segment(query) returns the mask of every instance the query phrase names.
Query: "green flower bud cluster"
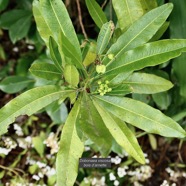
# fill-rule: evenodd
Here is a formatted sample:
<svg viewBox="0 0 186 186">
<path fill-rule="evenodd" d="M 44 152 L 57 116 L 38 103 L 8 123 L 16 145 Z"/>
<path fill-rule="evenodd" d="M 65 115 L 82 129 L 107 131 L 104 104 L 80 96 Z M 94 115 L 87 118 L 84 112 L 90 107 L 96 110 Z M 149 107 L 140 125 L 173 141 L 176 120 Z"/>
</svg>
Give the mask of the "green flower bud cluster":
<svg viewBox="0 0 186 186">
<path fill-rule="evenodd" d="M 106 66 L 104 65 L 97 65 L 96 68 L 96 70 L 98 74 L 102 74 L 105 73 L 106 69 Z"/>
<path fill-rule="evenodd" d="M 114 54 L 110 53 L 112 54 L 108 54 L 108 58 L 111 60 L 114 59 L 115 55 L 114 57 Z"/>
<path fill-rule="evenodd" d="M 103 83 L 100 81 L 98 81 L 98 84 L 99 86 L 97 90 L 100 94 L 102 96 L 104 96 L 107 92 L 111 92 L 112 90 L 112 88 L 109 88 L 108 83 L 109 85 L 109 81 L 107 80 Z"/>
</svg>

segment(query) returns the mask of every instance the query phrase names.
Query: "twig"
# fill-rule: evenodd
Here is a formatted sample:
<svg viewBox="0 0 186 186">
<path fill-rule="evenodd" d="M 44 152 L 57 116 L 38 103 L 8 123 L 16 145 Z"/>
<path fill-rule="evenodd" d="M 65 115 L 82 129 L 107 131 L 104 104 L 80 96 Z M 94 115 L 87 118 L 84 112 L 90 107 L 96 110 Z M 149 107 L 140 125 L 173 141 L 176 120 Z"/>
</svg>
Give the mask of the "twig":
<svg viewBox="0 0 186 186">
<path fill-rule="evenodd" d="M 104 8 L 107 3 L 108 0 L 105 0 L 101 6 L 102 10 Z"/>
<path fill-rule="evenodd" d="M 68 7 L 70 4 L 70 0 L 66 0 L 65 2 L 65 6 Z"/>
<path fill-rule="evenodd" d="M 78 12 L 78 15 L 79 21 L 83 34 L 86 40 L 87 38 L 88 40 L 88 37 L 85 30 L 82 20 L 82 17 L 80 4 L 79 0 L 76 0 Z"/>
<path fill-rule="evenodd" d="M 110 20 L 113 20 L 113 13 L 112 4 L 112 0 L 110 0 Z"/>
<path fill-rule="evenodd" d="M 2 165 L 0 165 L 0 168 L 14 173 L 15 175 L 20 176 L 15 170 L 15 169 L 9 168 Z M 23 172 L 19 169 L 16 169 L 18 171 Z"/>
</svg>

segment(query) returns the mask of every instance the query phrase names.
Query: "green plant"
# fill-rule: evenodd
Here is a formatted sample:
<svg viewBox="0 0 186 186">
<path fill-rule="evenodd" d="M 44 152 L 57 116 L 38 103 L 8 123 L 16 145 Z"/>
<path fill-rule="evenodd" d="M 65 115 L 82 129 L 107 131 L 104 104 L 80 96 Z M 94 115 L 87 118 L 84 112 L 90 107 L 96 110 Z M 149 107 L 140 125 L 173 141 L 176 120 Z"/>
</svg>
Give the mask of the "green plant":
<svg viewBox="0 0 186 186">
<path fill-rule="evenodd" d="M 9 31 L 9 35 L 12 42 L 14 43 L 19 40 L 27 36 L 29 31 L 31 27 L 32 19 L 32 13 L 31 9 L 32 5 L 32 0 L 22 1 L 22 0 L 20 1 L 15 1 L 15 6 L 14 10 L 7 11 L 0 15 L 0 27 Z M 9 3 L 10 5 L 9 0 L 2 0 L 4 1 L 0 1 L 0 12 L 5 10 L 8 7 Z"/>
<path fill-rule="evenodd" d="M 88 138 L 97 145 L 102 155 L 106 157 L 111 150 L 112 144 L 116 142 L 122 147 L 134 158 L 139 162 L 145 164 L 143 153 L 134 134 L 130 128 L 130 124 L 147 132 L 169 137 L 185 138 L 186 132 L 176 122 L 159 111 L 143 103 L 130 98 L 130 93 L 147 94 L 153 94 L 168 90 L 173 86 L 171 82 L 158 76 L 141 72 L 135 72 L 146 67 L 158 65 L 178 56 L 186 50 L 186 40 L 182 39 L 174 39 L 149 42 L 162 26 L 165 22 L 173 7 L 172 4 L 166 4 L 154 9 L 150 11 L 154 5 L 142 13 L 135 17 L 125 26 L 124 21 L 120 16 L 120 12 L 125 6 L 126 1 L 113 0 L 113 6 L 116 12 L 118 19 L 118 27 L 114 32 L 114 25 L 112 21 L 106 22 L 106 18 L 100 7 L 93 10 L 98 12 L 92 15 L 96 23 L 101 29 L 96 44 L 91 42 L 86 43 L 82 50 L 66 9 L 61 0 L 35 0 L 33 4 L 34 15 L 39 33 L 49 49 L 52 62 L 35 61 L 31 66 L 30 71 L 33 75 L 49 80 L 45 86 L 34 88 L 22 94 L 10 102 L 0 110 L 0 135 L 4 134 L 7 130 L 9 124 L 13 123 L 17 116 L 25 114 L 31 115 L 57 100 L 60 105 L 65 99 L 70 98 L 71 104 L 74 104 L 63 128 L 56 162 L 57 172 L 57 185 L 62 185 L 73 186 L 77 176 L 78 161 L 82 154 L 84 149 L 84 143 Z M 86 0 L 87 6 L 94 6 L 98 7 L 97 1 Z M 146 10 L 143 4 L 141 10 Z"/>
</svg>

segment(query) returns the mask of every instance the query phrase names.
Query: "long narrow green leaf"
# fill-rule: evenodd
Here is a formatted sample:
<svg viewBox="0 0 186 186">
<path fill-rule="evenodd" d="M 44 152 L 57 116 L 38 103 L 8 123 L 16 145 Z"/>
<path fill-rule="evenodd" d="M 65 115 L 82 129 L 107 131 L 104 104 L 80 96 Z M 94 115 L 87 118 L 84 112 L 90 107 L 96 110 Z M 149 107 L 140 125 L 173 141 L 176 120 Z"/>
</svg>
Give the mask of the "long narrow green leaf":
<svg viewBox="0 0 186 186">
<path fill-rule="evenodd" d="M 79 82 L 79 75 L 78 71 L 74 65 L 66 65 L 64 71 L 64 76 L 66 81 L 73 87 L 77 87 L 77 86 Z"/>
<path fill-rule="evenodd" d="M 59 41 L 59 33 L 61 32 L 65 33 L 64 34 L 70 41 L 75 47 L 76 50 L 79 55 L 81 55 L 80 45 L 73 26 L 68 13 L 64 4 L 63 1 L 59 0 L 40 0 L 40 12 L 47 25 L 47 27 L 45 26 L 46 30 L 48 26 L 52 33 L 52 35 L 47 35 L 49 40 L 49 36 L 54 36 L 52 37 L 56 40 L 54 41 Z M 37 26 L 40 31 L 40 29 L 44 30 L 41 28 L 40 27 L 44 25 L 40 22 L 43 20 L 36 19 Z M 36 4 L 38 3 L 34 2 L 38 0 L 36 0 L 33 2 Z M 35 5 L 35 9 L 37 9 Z M 37 13 L 39 12 L 37 11 L 36 11 Z"/>
<path fill-rule="evenodd" d="M 60 148 L 57 155 L 56 165 L 57 169 L 57 186 L 70 186 L 74 185 L 77 176 L 79 159 L 83 153 L 84 147 L 83 143 L 82 143 L 77 134 L 76 128 L 76 124 L 79 112 L 80 107 L 80 103 L 76 102 L 69 115 L 63 128 L 60 142 L 59 146 Z"/>
<path fill-rule="evenodd" d="M 141 149 L 133 132 L 131 132 L 131 131 L 124 122 L 117 118 L 113 116 L 112 116 L 102 107 L 95 101 L 93 101 L 94 104 L 102 118 L 106 126 L 112 135 L 115 139 L 117 143 L 121 146 L 132 156 L 139 162 L 143 164 L 145 163 L 145 161 L 143 153 Z"/>
<path fill-rule="evenodd" d="M 49 40 L 49 44 L 50 54 L 53 61 L 58 70 L 61 70 L 59 71 L 63 72 L 62 61 L 61 54 L 60 56 L 59 48 L 56 42 L 53 38 L 54 37 L 50 37 Z"/>
<path fill-rule="evenodd" d="M 0 135 L 1 135 L 7 132 L 8 125 L 14 122 L 15 118 L 19 116 L 20 115 L 27 115 L 29 116 L 48 105 L 53 102 L 61 98 L 68 97 L 69 93 L 73 92 L 73 90 L 61 90 L 59 87 L 51 85 L 47 85 L 49 86 L 38 87 L 30 90 L 24 93 L 12 100 L 7 104 L 0 110 Z"/>
<path fill-rule="evenodd" d="M 2 14 L 1 13 L 0 20 L 0 27 L 4 29 L 9 29 L 13 24 L 19 20 L 24 17 L 27 17 L 31 15 L 31 11 L 30 11 L 23 9 L 12 9 L 14 10 L 6 11 Z"/>
<path fill-rule="evenodd" d="M 80 54 L 79 56 L 75 48 L 75 47 L 65 35 L 61 32 L 60 35 L 60 42 L 59 42 L 63 53 L 66 57 L 70 58 L 72 64 L 76 66 L 77 68 L 85 70 L 85 69 L 82 62 L 82 57 Z"/>
<path fill-rule="evenodd" d="M 134 92 L 133 91 L 132 87 L 130 85 L 120 84 L 119 85 L 115 85 L 113 88 L 110 84 L 109 88 L 110 86 L 112 89 L 112 91 L 107 93 L 107 95 L 122 96 L 126 95 L 127 94 Z"/>
<path fill-rule="evenodd" d="M 152 1 L 146 0 L 140 0 L 141 4 L 143 8 L 144 12 L 147 12 L 157 7 L 158 5 L 156 0 L 150 0 Z"/>
<path fill-rule="evenodd" d="M 111 38 L 112 34 L 114 30 L 114 24 L 111 20 L 110 22 L 103 24 L 103 25 L 98 36 L 97 43 L 97 54 L 102 54 L 106 48 Z"/>
<path fill-rule="evenodd" d="M 48 63 L 44 62 L 40 62 L 36 60 L 32 65 L 29 70 L 32 74 L 38 77 L 43 78 L 49 80 L 58 80 L 60 79 L 62 75 L 60 71 L 57 69 L 55 65 Z"/>
<path fill-rule="evenodd" d="M 132 71 L 139 70 L 145 67 L 158 65 L 163 63 L 171 59 L 179 56 L 182 52 L 186 51 L 186 40 L 172 39 L 170 40 L 162 40 L 150 43 L 145 44 L 132 50 L 128 51 L 119 57 L 119 56 L 110 64 L 107 67 L 107 69 L 104 75 L 118 74 L 119 73 L 128 72 Z"/>
<path fill-rule="evenodd" d="M 104 13 L 98 3 L 94 0 L 87 0 L 85 1 L 89 12 L 92 18 L 98 27 L 101 28 L 104 23 L 108 22 L 108 21 L 105 14 Z"/>
<path fill-rule="evenodd" d="M 159 77 L 155 75 L 143 73 L 134 73 L 127 78 L 127 79 L 122 82 L 123 85 L 127 85 L 131 87 L 133 93 L 148 94 L 152 94 L 162 92 L 170 89 L 171 87 L 172 89 L 173 84 L 169 81 L 163 78 Z"/>
<path fill-rule="evenodd" d="M 32 14 L 30 12 L 30 15 L 26 16 L 25 16 L 22 18 L 21 18 L 18 20 L 13 24 L 11 26 L 9 29 L 9 33 L 11 41 L 14 43 L 19 40 L 26 36 L 27 36 L 29 30 L 31 25 Z"/>
<path fill-rule="evenodd" d="M 26 78 L 28 77 L 16 76 L 9 76 L 7 77 L 0 82 L 0 90 L 1 90 L 5 92 L 10 94 L 19 92 L 20 91 L 27 87 L 29 84 L 34 82 L 34 80 L 32 79 Z"/>
<path fill-rule="evenodd" d="M 99 148 L 99 150 L 103 156 L 108 156 L 108 154 L 110 151 L 112 144 L 112 137 L 110 133 L 106 127 L 101 117 L 94 106 L 92 101 L 89 97 L 88 95 L 84 94 L 84 95 L 81 101 L 81 107 L 79 115 L 79 121 L 78 126 L 81 130 L 86 136 L 86 137 L 91 139 Z"/>
<path fill-rule="evenodd" d="M 144 11 L 142 6 L 139 0 L 112 0 L 113 6 L 116 13 L 118 19 L 119 25 L 122 31 L 124 31 L 138 19 L 144 14 Z"/>
<path fill-rule="evenodd" d="M 161 27 L 171 12 L 173 7 L 172 4 L 169 3 L 155 9 L 147 13 L 137 21 L 133 24 L 131 26 L 128 30 L 119 37 L 116 43 L 112 45 L 110 49 L 108 50 L 107 54 L 111 53 L 115 55 L 115 58 L 119 57 L 125 52 L 129 50 L 137 47 L 149 41 L 153 36 Z M 115 60 L 114 59 L 109 61 L 109 59 L 105 57 L 103 61 L 104 64 L 110 63 Z"/>
<path fill-rule="evenodd" d="M 47 46 L 49 45 L 49 37 L 52 36 L 54 37 L 53 33 L 51 29 L 45 20 L 42 14 L 41 9 L 40 2 L 38 0 L 34 0 L 33 3 L 33 13 L 37 26 L 37 28 L 39 32 L 42 39 L 43 39 Z"/>
<path fill-rule="evenodd" d="M 153 94 L 152 96 L 153 100 L 159 109 L 163 110 L 167 110 L 171 103 L 171 98 L 170 94 L 167 93 L 169 92 L 160 92 L 162 93 Z"/>
<path fill-rule="evenodd" d="M 186 1 L 178 0 L 170 0 L 173 4 L 174 2 L 174 9 L 170 17 L 170 37 L 173 38 L 185 38 L 186 40 L 186 16 L 185 11 L 186 5 Z M 180 90 L 180 95 L 184 97 L 185 101 L 186 99 L 186 79 L 185 77 L 186 67 L 185 63 L 186 59 L 186 53 L 178 58 L 174 59 L 172 65 L 173 63 L 173 68 L 172 68 L 177 78 L 179 84 Z"/>
<path fill-rule="evenodd" d="M 94 96 L 94 97 L 98 103 L 108 111 L 117 117 L 121 119 L 121 120 L 131 124 L 149 133 L 153 133 L 168 137 L 174 137 L 183 138 L 186 136 L 186 132 L 181 128 L 179 124 L 174 121 L 170 118 L 166 116 L 158 110 L 155 109 L 143 103 L 129 98 L 123 97 L 124 98 L 119 97 L 107 96 Z"/>
<path fill-rule="evenodd" d="M 83 64 L 84 66 L 88 66 L 92 63 L 94 63 L 97 56 L 96 51 L 96 44 L 94 42 L 90 42 L 90 43 L 91 44 L 87 43 L 84 49 L 84 55 Z"/>
</svg>

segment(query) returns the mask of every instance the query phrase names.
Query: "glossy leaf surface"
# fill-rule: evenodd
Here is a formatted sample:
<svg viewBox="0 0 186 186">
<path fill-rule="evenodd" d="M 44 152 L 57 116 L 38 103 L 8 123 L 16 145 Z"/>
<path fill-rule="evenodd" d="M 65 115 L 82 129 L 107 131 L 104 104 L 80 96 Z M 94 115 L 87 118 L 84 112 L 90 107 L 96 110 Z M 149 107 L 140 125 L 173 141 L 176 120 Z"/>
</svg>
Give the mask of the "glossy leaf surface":
<svg viewBox="0 0 186 186">
<path fill-rule="evenodd" d="M 92 18 L 98 27 L 101 28 L 104 23 L 108 22 L 106 16 L 99 5 L 95 0 L 85 0 L 88 10 Z"/>
<path fill-rule="evenodd" d="M 17 21 L 12 25 L 11 26 L 9 30 L 9 33 L 11 41 L 14 43 L 19 40 L 26 36 L 27 36 L 28 32 L 30 28 L 31 24 L 32 15 L 31 14 L 22 18 Z"/>
<path fill-rule="evenodd" d="M 55 65 L 59 71 L 63 72 L 62 62 L 62 58 L 60 54 L 58 45 L 57 44 L 53 38 L 51 36 L 49 39 L 49 44 L 50 54 L 53 61 Z"/>
<path fill-rule="evenodd" d="M 0 135 L 4 134 L 7 130 L 9 124 L 13 123 L 16 118 L 17 117 L 21 115 L 27 115 L 29 116 L 43 108 L 53 102 L 63 97 L 67 98 L 69 93 L 74 92 L 71 90 L 61 90 L 59 87 L 51 85 L 47 85 L 49 86 L 38 87 L 30 90 L 24 93 L 12 100 L 2 108 L 0 110 Z"/>
<path fill-rule="evenodd" d="M 178 0 L 172 0 L 170 1 L 174 4 L 174 8 L 172 13 L 170 17 L 170 37 L 173 38 L 185 38 L 186 40 L 186 16 L 185 12 L 186 6 L 186 1 Z M 185 77 L 186 67 L 185 63 L 186 59 L 186 54 L 183 54 L 183 55 L 173 60 L 173 70 L 178 80 L 180 87 L 180 93 L 186 100 L 186 79 Z"/>
<path fill-rule="evenodd" d="M 153 133 L 158 134 L 163 136 L 172 137 L 184 138 L 186 134 L 186 133 L 179 125 L 179 124 L 174 121 L 170 118 L 166 116 L 158 110 L 155 109 L 143 103 L 126 97 L 122 98 L 110 96 L 94 96 L 97 102 L 108 111 L 117 117 L 121 119 L 121 120 L 131 124 L 149 133 Z"/>
<path fill-rule="evenodd" d="M 108 129 L 112 135 L 115 139 L 117 143 L 121 146 L 132 156 L 138 161 L 143 164 L 145 163 L 145 162 L 142 150 L 141 149 L 133 132 L 130 131 L 130 130 L 124 122 L 117 118 L 113 116 L 109 113 L 104 108 L 99 106 L 95 100 L 94 103 L 105 124 Z"/>
<path fill-rule="evenodd" d="M 34 82 L 35 81 L 26 77 L 16 76 L 9 76 L 7 77 L 0 82 L 0 90 L 4 91 L 5 92 L 11 94 L 16 93 L 22 90 L 28 86 L 29 84 Z"/>
<path fill-rule="evenodd" d="M 72 109 L 67 119 L 62 131 L 61 138 L 59 146 L 60 148 L 57 155 L 56 165 L 57 169 L 57 186 L 63 186 L 61 185 L 68 186 L 73 186 L 77 176 L 79 160 L 84 150 L 84 146 L 77 134 L 76 127 L 77 120 L 80 107 L 80 103 L 76 101 L 76 103 Z"/>
<path fill-rule="evenodd" d="M 41 36 L 42 36 L 46 39 L 47 37 L 49 40 L 49 36 L 52 36 L 55 40 L 56 41 L 60 41 L 59 34 L 61 32 L 65 33 L 64 34 L 70 41 L 75 47 L 76 50 L 79 55 L 81 54 L 79 43 L 73 26 L 68 13 L 64 4 L 61 0 L 41 0 L 38 4 L 37 0 L 35 0 L 34 3 L 34 14 L 36 18 L 36 21 L 39 32 L 41 30 L 44 32 L 40 32 Z M 45 34 L 43 29 L 46 29 L 45 32 L 52 33 L 52 35 Z M 39 15 L 39 18 L 37 18 L 37 15 Z"/>
<path fill-rule="evenodd" d="M 51 28 L 49 26 L 45 20 L 45 19 L 42 14 L 42 9 L 39 1 L 38 0 L 34 0 L 33 3 L 33 14 L 37 25 L 37 29 L 39 32 L 41 37 L 48 47 L 49 45 L 49 38 L 50 36 L 54 37 L 54 35 Z"/>
<path fill-rule="evenodd" d="M 73 87 L 77 87 L 77 86 L 79 82 L 79 74 L 75 66 L 71 65 L 66 65 L 64 71 L 64 76 L 66 81 Z"/>
<path fill-rule="evenodd" d="M 139 70 L 145 67 L 158 65 L 163 63 L 171 59 L 179 56 L 182 52 L 186 51 L 186 40 L 173 39 L 171 40 L 162 40 L 150 43 L 145 44 L 132 50 L 128 51 L 119 57 L 115 58 L 115 60 L 107 66 L 107 70 L 104 75 L 108 74 L 108 75 L 121 73 L 124 72 L 128 72 L 132 71 Z"/>
<path fill-rule="evenodd" d="M 49 63 L 37 61 L 35 61 L 30 68 L 31 69 L 29 69 L 32 74 L 38 77 L 43 78 L 49 80 L 59 80 L 61 77 L 62 76 L 60 71 L 57 69 L 55 65 Z"/>
<path fill-rule="evenodd" d="M 168 90 L 173 87 L 173 84 L 169 81 L 165 79 L 155 75 L 143 73 L 134 73 L 127 78 L 127 79 L 122 82 L 122 84 L 130 86 L 132 88 L 132 92 L 134 93 L 147 94 L 152 94 Z"/>
<path fill-rule="evenodd" d="M 116 42 L 111 47 L 108 51 L 107 54 L 112 53 L 114 54 L 116 58 L 120 57 L 123 53 L 131 49 L 133 49 L 149 41 L 153 36 L 160 28 L 166 20 L 170 13 L 171 13 L 173 6 L 169 3 L 155 9 L 147 13 L 132 25 L 131 26 L 128 30 L 121 35 Z M 104 64 L 110 63 L 115 60 L 110 60 L 109 59 L 105 57 L 103 61 Z"/>
<path fill-rule="evenodd" d="M 84 94 L 84 95 L 81 101 L 81 107 L 78 121 L 79 121 L 77 126 L 81 129 L 82 133 L 86 135 L 86 137 L 91 139 L 99 148 L 99 150 L 103 156 L 108 156 L 109 153 L 112 145 L 112 137 L 109 131 L 106 127 L 99 113 L 95 107 L 92 101 L 89 97 L 88 95 Z"/>
<path fill-rule="evenodd" d="M 112 34 L 114 30 L 114 24 L 111 20 L 110 22 L 103 24 L 103 25 L 98 36 L 97 43 L 97 54 L 102 54 L 106 48 L 111 38 Z"/>
<path fill-rule="evenodd" d="M 139 18 L 144 14 L 143 8 L 139 0 L 113 0 L 112 3 L 118 19 L 119 25 L 122 31 L 124 31 L 131 25 Z"/>
<path fill-rule="evenodd" d="M 84 53 L 85 51 L 84 55 L 84 59 L 83 62 L 84 66 L 87 66 L 94 62 L 97 56 L 96 51 L 96 44 L 92 42 L 91 43 L 86 45 L 85 47 L 87 47 L 83 50 L 85 50 Z"/>
<path fill-rule="evenodd" d="M 76 66 L 76 67 L 80 69 L 84 69 L 84 67 L 82 63 L 82 56 L 77 53 L 76 49 L 73 44 L 71 44 L 68 38 L 61 32 L 60 35 L 60 45 L 62 49 L 62 51 L 65 56 L 66 57 L 70 58 L 72 64 Z"/>
</svg>

